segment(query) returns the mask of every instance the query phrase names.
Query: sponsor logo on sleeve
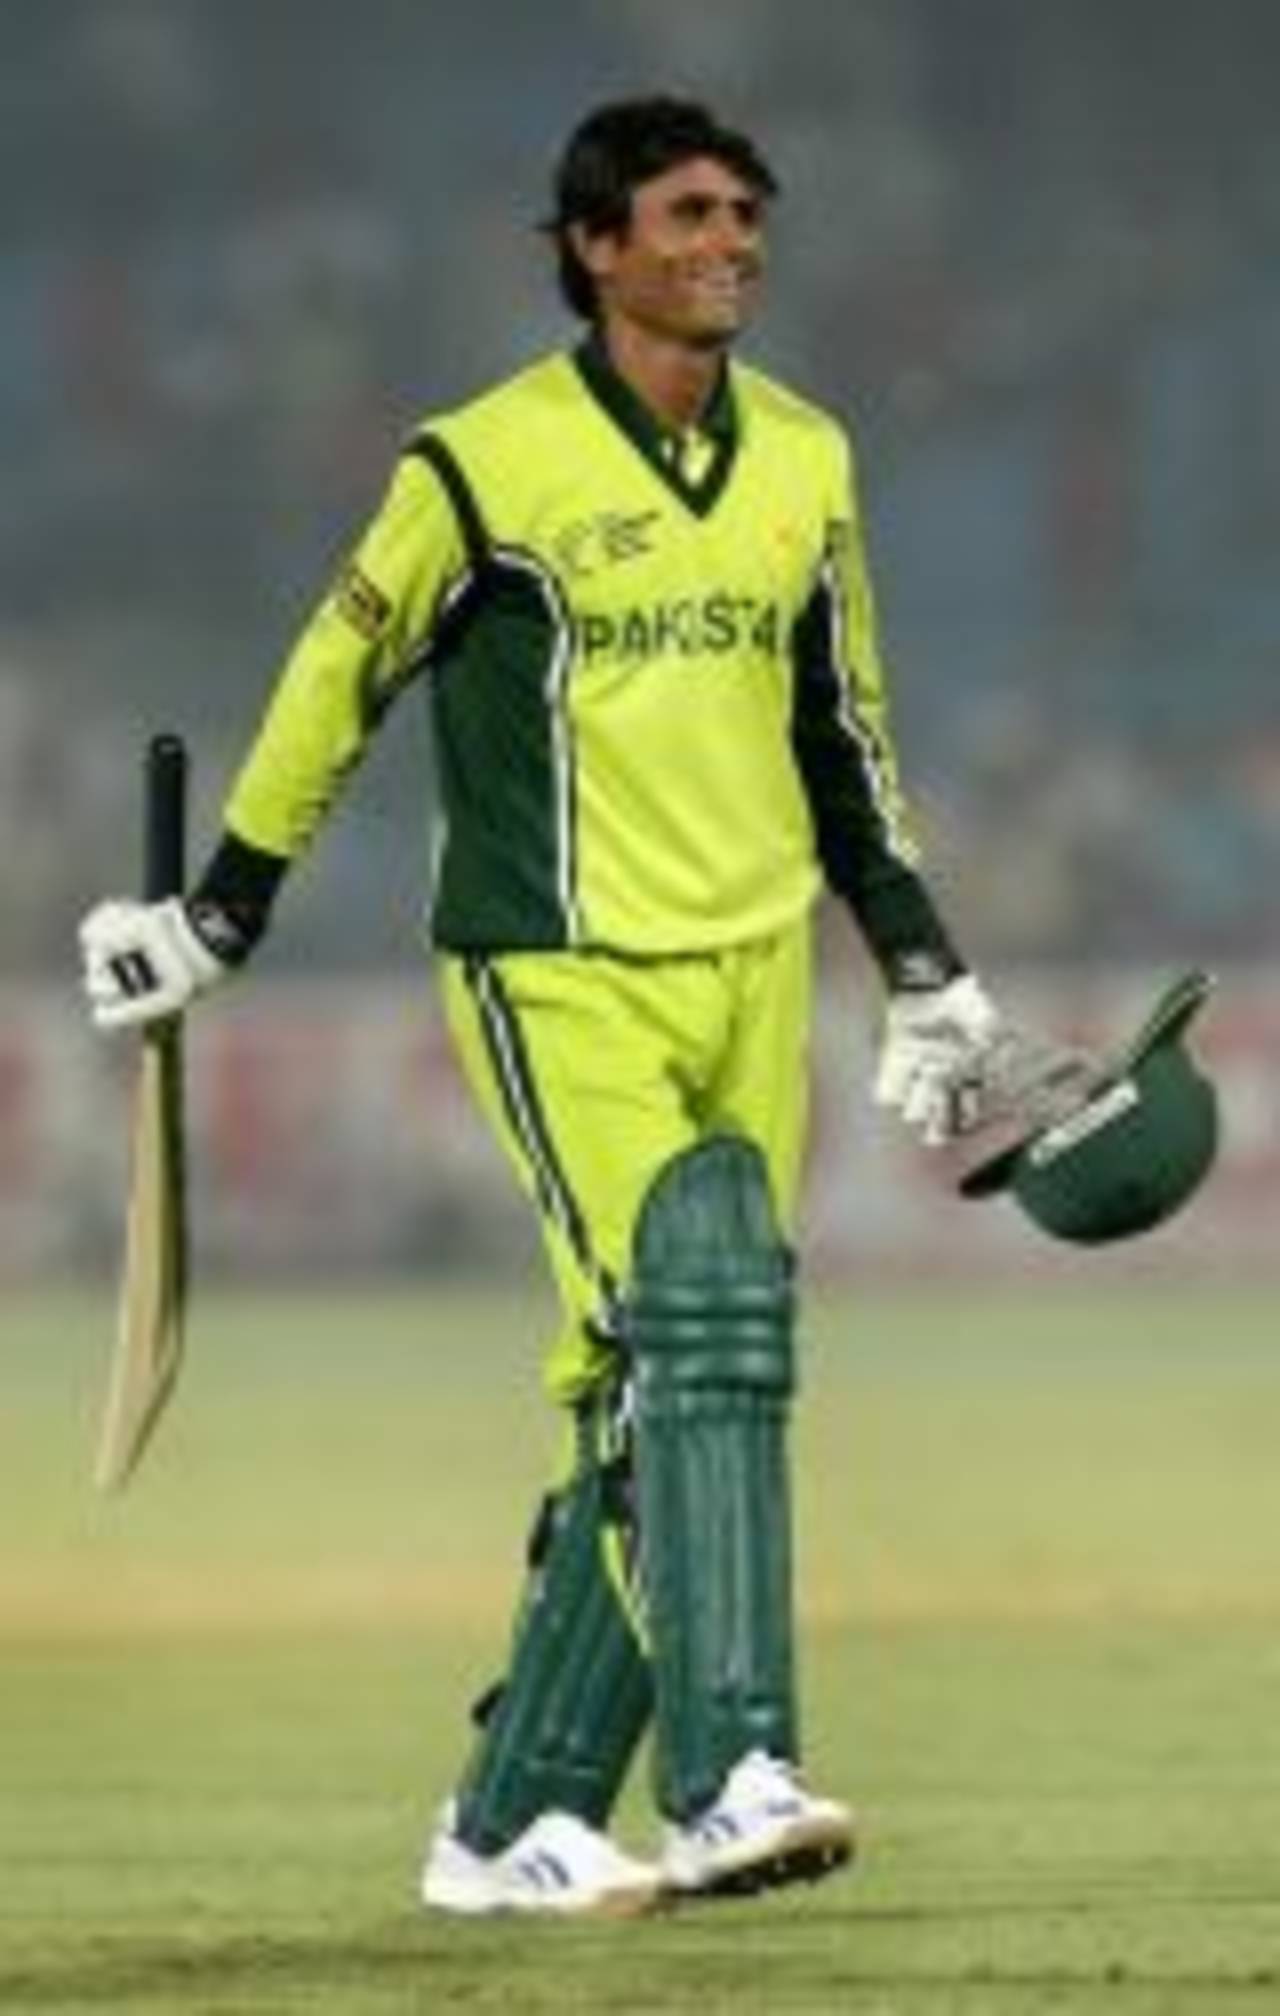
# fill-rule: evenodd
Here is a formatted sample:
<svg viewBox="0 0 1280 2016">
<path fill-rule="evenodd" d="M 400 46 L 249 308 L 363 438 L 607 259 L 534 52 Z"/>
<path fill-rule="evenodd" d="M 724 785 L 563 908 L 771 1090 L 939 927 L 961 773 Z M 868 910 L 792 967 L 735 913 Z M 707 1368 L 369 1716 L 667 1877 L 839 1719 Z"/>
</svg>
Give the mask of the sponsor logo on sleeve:
<svg viewBox="0 0 1280 2016">
<path fill-rule="evenodd" d="M 339 578 L 334 595 L 334 606 L 347 623 L 368 641 L 375 641 L 384 630 L 391 615 L 391 601 L 353 560 L 347 564 Z"/>
</svg>

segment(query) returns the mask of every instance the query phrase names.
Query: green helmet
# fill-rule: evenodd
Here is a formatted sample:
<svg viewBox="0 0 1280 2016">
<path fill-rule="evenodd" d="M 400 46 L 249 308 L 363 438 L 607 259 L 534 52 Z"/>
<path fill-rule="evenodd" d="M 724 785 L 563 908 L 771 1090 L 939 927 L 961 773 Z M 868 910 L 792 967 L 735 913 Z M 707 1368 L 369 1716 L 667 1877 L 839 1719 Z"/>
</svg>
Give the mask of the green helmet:
<svg viewBox="0 0 1280 2016">
<path fill-rule="evenodd" d="M 961 1194 L 976 1199 L 1009 1190 L 1027 1215 L 1051 1236 L 1080 1244 L 1099 1244 L 1139 1234 L 1163 1222 L 1196 1191 L 1216 1157 L 1219 1112 L 1214 1087 L 1198 1068 L 1181 1038 L 1209 995 L 1213 981 L 1203 973 L 1190 973 L 1166 989 L 1134 1039 L 1118 1057 L 1103 1064 L 1087 1094 L 1074 1109 L 1037 1128 L 970 1170 L 959 1183 Z"/>
</svg>

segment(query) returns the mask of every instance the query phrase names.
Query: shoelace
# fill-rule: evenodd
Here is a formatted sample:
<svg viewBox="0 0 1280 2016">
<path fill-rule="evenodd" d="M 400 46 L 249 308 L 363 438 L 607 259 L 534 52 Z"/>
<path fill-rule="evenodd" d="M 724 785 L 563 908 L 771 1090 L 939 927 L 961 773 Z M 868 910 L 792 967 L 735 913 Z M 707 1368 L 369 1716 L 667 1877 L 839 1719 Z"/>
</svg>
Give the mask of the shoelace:
<svg viewBox="0 0 1280 2016">
<path fill-rule="evenodd" d="M 786 1792 L 774 1791 L 753 1803 L 751 1810 L 775 1818 L 785 1817 L 796 1810 L 802 1796 L 801 1774 L 798 1767 L 788 1760 L 770 1758 L 768 1762 L 770 1778 L 786 1780 Z M 708 1845 L 737 1839 L 743 1831 L 743 1817 L 718 1804 L 696 1821 L 693 1830 Z"/>
</svg>

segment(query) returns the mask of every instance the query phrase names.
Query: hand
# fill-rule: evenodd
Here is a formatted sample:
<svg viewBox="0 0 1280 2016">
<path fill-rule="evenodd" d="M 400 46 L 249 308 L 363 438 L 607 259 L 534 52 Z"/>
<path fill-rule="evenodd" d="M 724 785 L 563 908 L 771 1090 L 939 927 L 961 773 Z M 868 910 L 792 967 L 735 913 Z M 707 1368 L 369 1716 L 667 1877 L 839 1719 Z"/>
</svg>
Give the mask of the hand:
<svg viewBox="0 0 1280 2016">
<path fill-rule="evenodd" d="M 79 931 L 83 984 L 95 1026 L 104 1031 L 143 1025 L 181 1013 L 195 998 L 220 983 L 233 969 L 216 955 L 196 929 L 184 900 L 175 897 L 156 903 L 111 898 L 99 904 L 84 918 Z"/>
<path fill-rule="evenodd" d="M 999 1014 L 974 976 L 965 974 L 940 987 L 894 994 L 888 1001 L 874 1091 L 876 1104 L 898 1112 L 906 1126 L 919 1134 L 926 1146 L 940 1146 L 981 1124 L 986 1065 L 1003 1027 Z"/>
</svg>

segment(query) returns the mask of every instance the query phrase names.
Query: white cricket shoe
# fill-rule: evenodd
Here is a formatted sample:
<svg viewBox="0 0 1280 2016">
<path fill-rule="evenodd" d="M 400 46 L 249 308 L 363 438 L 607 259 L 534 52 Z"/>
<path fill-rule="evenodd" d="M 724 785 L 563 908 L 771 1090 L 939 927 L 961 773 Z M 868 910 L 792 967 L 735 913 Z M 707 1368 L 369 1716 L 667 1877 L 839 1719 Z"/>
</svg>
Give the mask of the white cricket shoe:
<svg viewBox="0 0 1280 2016">
<path fill-rule="evenodd" d="M 625 1917 L 641 1915 L 656 1908 L 665 1899 L 666 1887 L 660 1868 L 625 1854 L 603 1833 L 567 1812 L 550 1811 L 538 1817 L 511 1845 L 494 1856 L 483 1856 L 459 1840 L 453 1830 L 453 1804 L 446 1807 L 430 1847 L 421 1880 L 421 1900 L 430 1907 L 468 1916 L 521 1913 L 533 1915 Z"/>
<path fill-rule="evenodd" d="M 844 1804 L 808 1793 L 795 1766 L 758 1750 L 744 1756 L 727 1777 L 717 1800 L 691 1823 L 667 1827 L 661 1867 L 674 1896 L 744 1895 L 798 1881 L 815 1881 L 848 1862 L 854 1851 L 853 1816 Z"/>
<path fill-rule="evenodd" d="M 456 1807 L 452 1799 L 441 1809 L 420 1878 L 420 1897 L 427 1906 L 463 1915 L 484 1916 L 505 1908 L 498 1871 L 499 1856 L 484 1856 L 467 1846 L 456 1836 Z"/>
</svg>

